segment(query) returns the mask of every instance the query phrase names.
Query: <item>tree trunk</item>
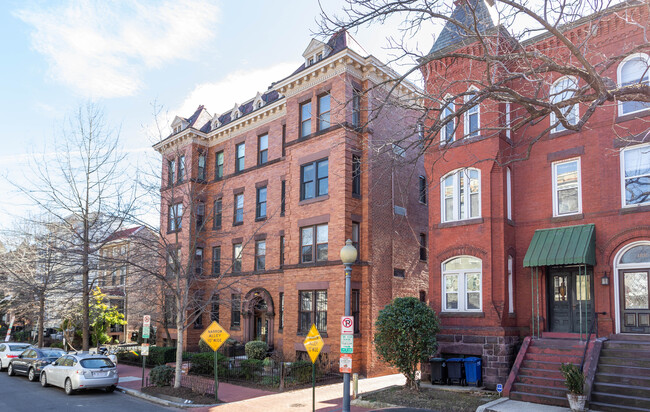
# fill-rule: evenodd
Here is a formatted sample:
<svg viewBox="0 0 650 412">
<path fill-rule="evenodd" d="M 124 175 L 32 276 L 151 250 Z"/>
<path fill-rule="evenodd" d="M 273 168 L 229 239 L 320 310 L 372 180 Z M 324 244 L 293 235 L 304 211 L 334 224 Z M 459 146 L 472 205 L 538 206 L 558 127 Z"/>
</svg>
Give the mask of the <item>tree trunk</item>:
<svg viewBox="0 0 650 412">
<path fill-rule="evenodd" d="M 82 301 L 83 320 L 82 325 L 82 351 L 89 351 L 89 332 L 90 327 L 89 320 L 89 287 L 88 289 L 89 274 L 88 265 L 89 267 L 88 258 L 88 247 L 87 243 L 84 247 L 83 263 L 82 284 L 82 292 L 83 296 Z"/>
<path fill-rule="evenodd" d="M 38 316 L 39 320 L 39 324 L 37 333 L 38 341 L 38 347 L 41 348 L 43 347 L 44 324 L 45 301 L 45 295 L 41 293 L 39 300 L 39 314 Z"/>
<path fill-rule="evenodd" d="M 176 363 L 174 388 L 180 388 L 181 384 L 182 362 L 183 364 L 182 354 L 183 356 L 183 327 L 182 314 L 180 310 L 177 314 L 177 320 L 176 324 L 177 334 Z"/>
</svg>

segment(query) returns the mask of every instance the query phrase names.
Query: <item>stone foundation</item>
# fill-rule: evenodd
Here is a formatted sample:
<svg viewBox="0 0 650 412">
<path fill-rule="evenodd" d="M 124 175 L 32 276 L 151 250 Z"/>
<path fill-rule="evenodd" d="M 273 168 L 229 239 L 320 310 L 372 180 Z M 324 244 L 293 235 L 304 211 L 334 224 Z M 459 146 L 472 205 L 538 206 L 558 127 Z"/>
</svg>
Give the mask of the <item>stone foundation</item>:
<svg viewBox="0 0 650 412">
<path fill-rule="evenodd" d="M 438 335 L 439 350 L 437 355 L 445 357 L 452 357 L 449 355 L 460 355 L 481 357 L 482 361 L 482 377 L 483 385 L 490 389 L 495 389 L 497 384 L 505 384 L 512 366 L 517 355 L 517 351 L 521 340 L 520 336 L 488 336 L 466 335 Z M 423 380 L 430 380 L 430 375 L 429 364 L 427 363 L 422 365 Z"/>
</svg>

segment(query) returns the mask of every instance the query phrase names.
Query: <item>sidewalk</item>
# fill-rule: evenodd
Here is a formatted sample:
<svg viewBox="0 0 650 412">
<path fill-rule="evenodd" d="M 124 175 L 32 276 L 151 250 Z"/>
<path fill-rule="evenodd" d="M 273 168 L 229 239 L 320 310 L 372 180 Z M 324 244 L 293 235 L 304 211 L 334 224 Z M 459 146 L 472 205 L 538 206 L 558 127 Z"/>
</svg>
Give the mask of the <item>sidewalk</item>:
<svg viewBox="0 0 650 412">
<path fill-rule="evenodd" d="M 219 398 L 225 402 L 235 402 L 276 393 L 257 389 L 219 382 Z M 119 382 L 119 386 L 129 389 L 140 391 L 142 387 L 142 368 L 128 365 L 118 364 Z M 148 378 L 150 369 L 146 367 L 145 372 L 145 377 Z M 191 410 L 196 411 L 201 409 L 194 408 Z"/>
<path fill-rule="evenodd" d="M 569 412 L 572 411 L 568 408 L 547 405 L 511 400 L 508 398 L 502 398 L 479 407 L 476 412 L 519 412 L 523 411 L 530 412 Z"/>
</svg>

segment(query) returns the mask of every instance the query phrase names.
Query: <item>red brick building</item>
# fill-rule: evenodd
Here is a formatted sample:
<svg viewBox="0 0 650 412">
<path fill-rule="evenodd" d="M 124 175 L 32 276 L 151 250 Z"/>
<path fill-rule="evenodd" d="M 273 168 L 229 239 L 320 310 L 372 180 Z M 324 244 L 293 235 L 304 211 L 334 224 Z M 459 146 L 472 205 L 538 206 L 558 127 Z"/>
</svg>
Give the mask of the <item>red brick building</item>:
<svg viewBox="0 0 650 412">
<path fill-rule="evenodd" d="M 650 272 L 650 139 L 648 132 L 650 104 L 634 102 L 609 102 L 598 108 L 579 133 L 564 129 L 561 124 L 544 133 L 555 121 L 552 116 L 513 131 L 508 129 L 521 107 L 487 99 L 460 115 L 452 125 L 439 131 L 440 143 L 426 152 L 425 168 L 430 181 L 429 206 L 430 231 L 429 244 L 430 304 L 441 316 L 440 352 L 446 355 L 482 356 L 484 380 L 488 386 L 505 383 L 524 336 L 553 336 L 582 340 L 591 331 L 603 338 L 612 334 L 650 334 L 650 309 L 648 299 Z M 634 52 L 633 48 L 645 44 L 644 32 L 649 27 L 647 2 L 630 2 L 597 16 L 588 17 L 562 29 L 565 36 L 578 43 L 586 32 L 592 34 L 584 46 L 592 65 L 629 50 L 629 57 L 605 69 L 604 75 L 618 85 L 648 82 L 648 54 Z M 436 95 L 445 88 L 455 96 L 487 84 L 485 65 L 473 59 L 439 57 L 452 51 L 480 55 L 480 45 L 454 35 L 452 23 L 448 23 L 430 52 L 431 61 L 424 69 L 427 92 Z M 458 2 L 452 18 L 473 20 L 476 15 L 489 38 L 504 40 L 504 54 L 516 42 L 490 18 L 490 1 L 471 0 L 472 13 L 463 12 L 464 2 Z M 552 35 L 543 34 L 526 41 L 522 46 L 567 53 Z M 576 81 L 574 77 L 550 78 L 551 89 L 542 91 L 557 98 Z M 566 115 L 569 122 L 576 122 L 588 105 L 578 104 Z M 529 156 L 520 156 L 528 147 L 529 137 L 543 135 L 531 148 Z M 532 84 L 523 82 L 507 85 L 523 93 Z M 438 109 L 444 115 L 454 111 L 453 100 L 447 111 Z"/>
<path fill-rule="evenodd" d="M 326 343 L 321 356 L 338 359 L 340 336 L 339 319 L 344 313 L 344 271 L 338 253 L 349 237 L 360 252 L 352 273 L 352 308 L 358 328 L 354 345 L 354 369 L 368 375 L 379 374 L 385 366 L 378 362 L 372 350 L 373 325 L 379 310 L 397 296 L 419 296 L 425 300 L 429 286 L 426 260 L 427 212 L 423 167 L 414 152 L 418 114 L 395 108 L 375 116 L 375 107 L 386 91 L 377 85 L 397 75 L 371 56 L 364 57 L 351 49 L 347 32 L 339 32 L 326 43 L 313 39 L 303 54 L 305 63 L 294 72 L 272 84 L 267 91 L 225 113 L 212 115 L 201 105 L 190 118 L 177 117 L 172 124 L 173 133 L 154 147 L 162 154 L 161 227 L 167 229 L 167 242 L 178 247 L 184 260 L 194 255 L 197 273 L 204 277 L 203 285 L 195 291 L 200 295 L 218 281 L 220 290 L 186 334 L 188 348 L 197 347 L 200 333 L 215 319 L 238 341 L 264 340 L 288 361 L 306 354 L 302 343 L 312 323 L 316 324 Z M 394 97 L 409 98 L 415 87 L 403 84 Z M 404 142 L 402 147 L 392 143 L 396 137 Z"/>
</svg>

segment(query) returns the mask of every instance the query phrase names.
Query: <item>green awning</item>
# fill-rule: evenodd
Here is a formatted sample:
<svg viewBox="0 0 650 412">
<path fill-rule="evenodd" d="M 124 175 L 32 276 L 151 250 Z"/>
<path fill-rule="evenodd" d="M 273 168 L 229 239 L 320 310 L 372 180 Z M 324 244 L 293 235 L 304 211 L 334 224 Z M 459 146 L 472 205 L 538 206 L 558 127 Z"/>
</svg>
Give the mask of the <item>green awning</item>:
<svg viewBox="0 0 650 412">
<path fill-rule="evenodd" d="M 595 225 L 592 224 L 536 230 L 524 258 L 524 267 L 583 264 L 595 266 L 595 258 Z"/>
</svg>

